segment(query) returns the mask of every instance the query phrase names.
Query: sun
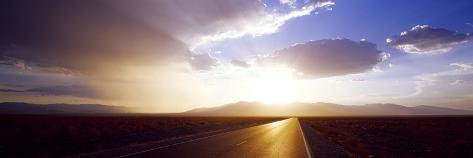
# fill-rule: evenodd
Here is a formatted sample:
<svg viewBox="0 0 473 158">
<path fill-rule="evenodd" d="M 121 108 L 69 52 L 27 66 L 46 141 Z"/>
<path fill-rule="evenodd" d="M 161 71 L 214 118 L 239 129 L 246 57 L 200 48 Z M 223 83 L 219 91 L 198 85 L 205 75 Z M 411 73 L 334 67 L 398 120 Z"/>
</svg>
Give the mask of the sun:
<svg viewBox="0 0 473 158">
<path fill-rule="evenodd" d="M 294 102 L 297 96 L 296 84 L 296 80 L 293 79 L 293 75 L 294 73 L 292 69 L 284 68 L 265 68 L 262 69 L 259 77 L 255 81 L 253 85 L 253 89 L 252 94 L 254 100 L 267 104 L 282 104 L 287 103 Z"/>
</svg>

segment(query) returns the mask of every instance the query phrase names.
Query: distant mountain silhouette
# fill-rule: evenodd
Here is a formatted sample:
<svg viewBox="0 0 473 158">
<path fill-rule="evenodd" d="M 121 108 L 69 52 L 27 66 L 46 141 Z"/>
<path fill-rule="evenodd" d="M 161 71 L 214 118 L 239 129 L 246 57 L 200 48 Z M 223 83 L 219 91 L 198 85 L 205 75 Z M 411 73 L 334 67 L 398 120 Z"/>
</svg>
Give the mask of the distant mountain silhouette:
<svg viewBox="0 0 473 158">
<path fill-rule="evenodd" d="M 182 113 L 185 115 L 208 116 L 354 116 L 396 115 L 473 115 L 473 111 L 446 108 L 422 105 L 421 106 L 409 107 L 393 104 L 377 104 L 357 105 L 351 106 L 327 103 L 296 103 L 280 105 L 276 104 L 263 104 L 256 102 L 236 102 L 238 103 L 229 104 L 217 107 L 195 109 Z"/>
<path fill-rule="evenodd" d="M 127 109 L 123 107 L 103 105 L 97 104 L 35 104 L 15 102 L 5 102 L 0 104 L 0 114 L 77 114 L 96 114 L 119 113 L 123 113 L 127 112 Z"/>
<path fill-rule="evenodd" d="M 351 106 L 328 103 L 303 103 L 281 104 L 264 104 L 257 102 L 236 102 L 238 103 L 227 104 L 222 106 L 206 108 L 199 108 L 177 114 L 169 114 L 172 115 L 205 116 L 353 116 L 398 115 L 473 115 L 473 111 L 446 108 L 422 105 L 421 106 L 409 107 L 393 104 L 379 104 L 355 105 Z M 5 102 L 0 104 L 0 114 L 109 114 L 126 113 L 132 110 L 124 107 L 95 104 L 37 104 L 14 102 Z"/>
</svg>

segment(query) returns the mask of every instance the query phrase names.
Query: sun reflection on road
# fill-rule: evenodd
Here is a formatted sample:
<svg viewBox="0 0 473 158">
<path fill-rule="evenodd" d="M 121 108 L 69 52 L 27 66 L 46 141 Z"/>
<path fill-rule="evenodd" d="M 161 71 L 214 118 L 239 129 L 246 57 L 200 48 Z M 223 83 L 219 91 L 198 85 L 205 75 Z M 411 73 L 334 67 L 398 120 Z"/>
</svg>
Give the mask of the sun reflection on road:
<svg viewBox="0 0 473 158">
<path fill-rule="evenodd" d="M 268 124 L 267 125 L 268 128 L 275 128 L 280 126 L 286 123 L 289 119 L 285 119 L 285 120 L 278 121 Z"/>
</svg>

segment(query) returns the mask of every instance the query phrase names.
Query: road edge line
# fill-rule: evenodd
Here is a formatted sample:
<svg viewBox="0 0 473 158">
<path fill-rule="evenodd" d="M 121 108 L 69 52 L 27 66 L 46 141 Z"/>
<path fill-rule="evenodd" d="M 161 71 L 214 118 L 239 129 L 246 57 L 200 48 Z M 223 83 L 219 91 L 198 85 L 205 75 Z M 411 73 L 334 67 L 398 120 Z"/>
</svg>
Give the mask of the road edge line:
<svg viewBox="0 0 473 158">
<path fill-rule="evenodd" d="M 298 122 L 300 131 L 301 131 L 303 138 L 304 143 L 308 157 L 308 158 L 312 158 L 312 152 L 310 148 L 309 149 L 308 145 L 304 131 L 303 132 L 301 121 L 300 122 L 299 118 L 296 118 Z"/>
</svg>

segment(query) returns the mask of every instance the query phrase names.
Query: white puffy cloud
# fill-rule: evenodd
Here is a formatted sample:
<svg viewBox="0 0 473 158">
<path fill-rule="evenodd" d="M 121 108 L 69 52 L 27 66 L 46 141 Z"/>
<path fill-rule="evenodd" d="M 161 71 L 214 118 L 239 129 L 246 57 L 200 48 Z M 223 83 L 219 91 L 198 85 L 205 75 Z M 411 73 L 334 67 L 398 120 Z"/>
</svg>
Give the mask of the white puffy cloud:
<svg viewBox="0 0 473 158">
<path fill-rule="evenodd" d="M 467 42 L 472 37 L 470 33 L 460 33 L 441 28 L 434 28 L 427 25 L 417 25 L 410 29 L 409 31 L 401 32 L 399 36 L 396 36 L 388 38 L 386 40 L 387 45 L 403 50 L 404 52 L 411 53 L 423 54 L 434 53 L 445 53 L 450 51 L 454 47 Z"/>
</svg>

